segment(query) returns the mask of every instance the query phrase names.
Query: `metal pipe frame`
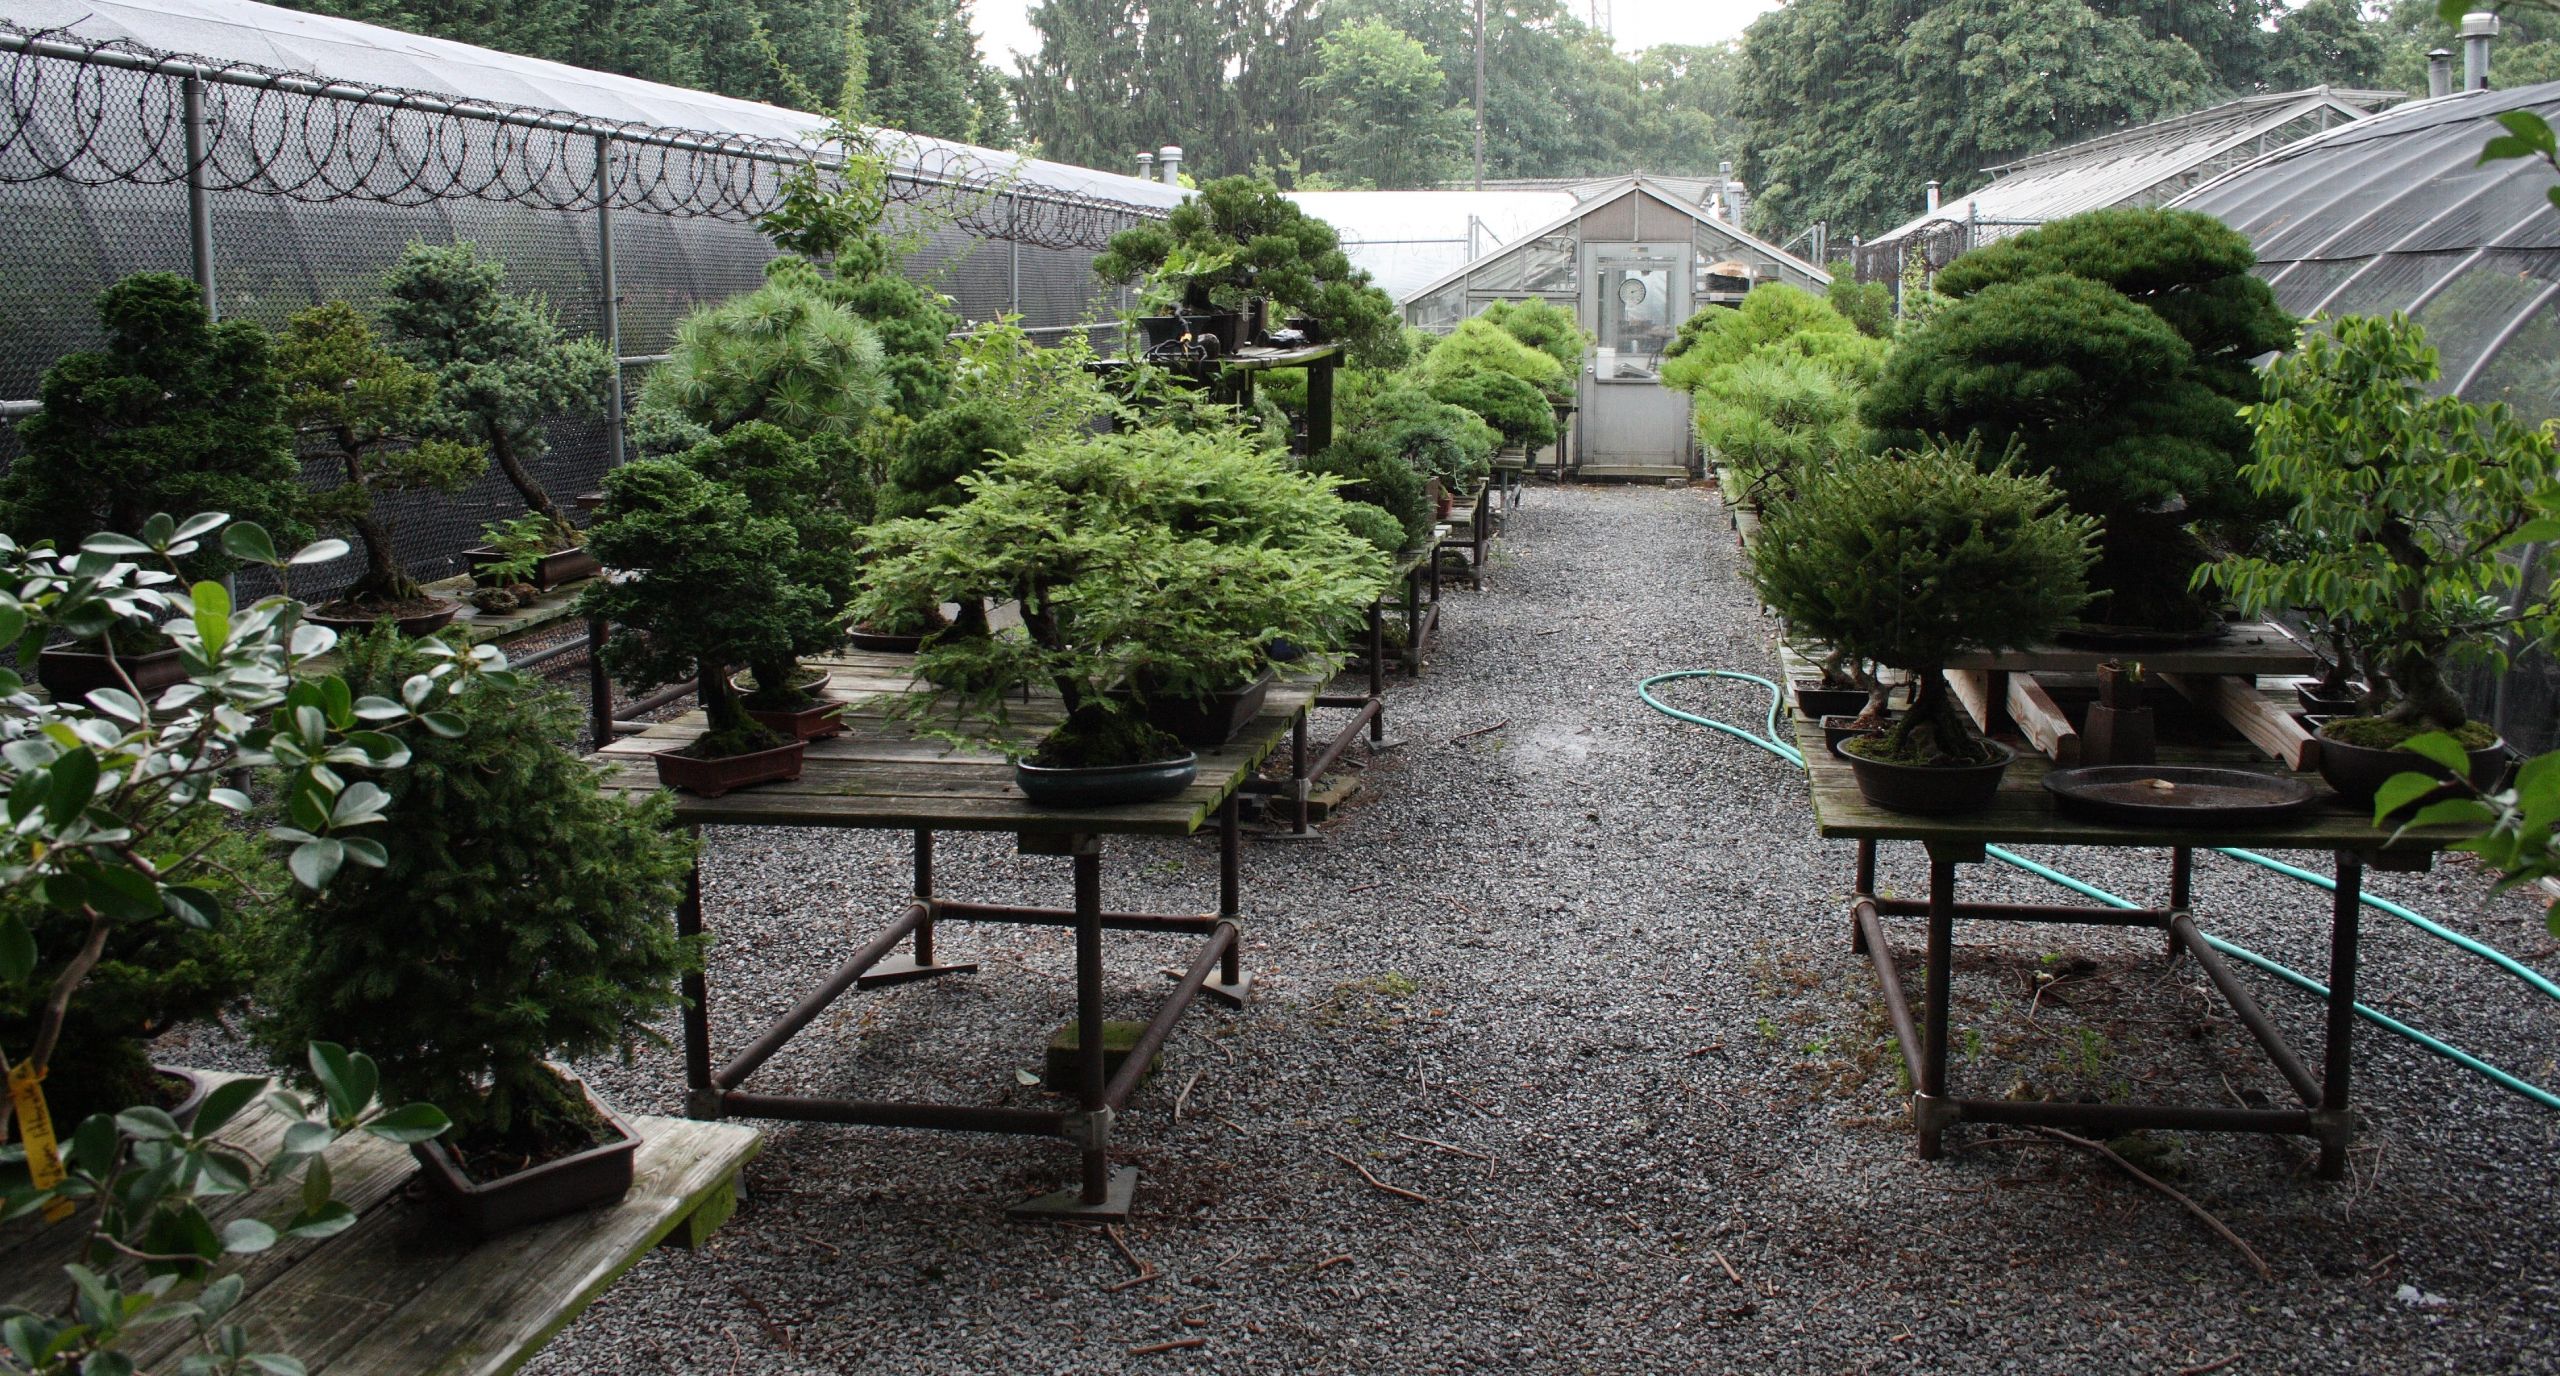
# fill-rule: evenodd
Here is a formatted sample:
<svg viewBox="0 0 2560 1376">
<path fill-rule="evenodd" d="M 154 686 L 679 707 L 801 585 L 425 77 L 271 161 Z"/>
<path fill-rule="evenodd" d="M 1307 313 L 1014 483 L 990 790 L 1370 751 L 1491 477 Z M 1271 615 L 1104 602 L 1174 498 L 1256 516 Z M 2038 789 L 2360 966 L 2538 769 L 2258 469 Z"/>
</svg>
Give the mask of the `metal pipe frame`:
<svg viewBox="0 0 2560 1376">
<path fill-rule="evenodd" d="M 1850 916 L 1853 948 L 1869 956 L 1877 973 L 1886 1011 L 1913 1087 L 1912 1108 L 1922 1160 L 1941 1157 L 1945 1129 L 1961 1122 L 2085 1128 L 2113 1133 L 2151 1128 L 2309 1136 L 2320 1143 L 2319 1175 L 2325 1180 L 2343 1177 L 2353 1123 L 2349 1087 L 2363 858 L 2354 851 L 2336 851 L 2325 1056 L 2322 1074 L 2316 1078 L 2206 938 L 2188 910 L 2192 892 L 2192 850 L 2173 848 L 2170 907 L 2163 909 L 2089 909 L 2058 905 L 1969 903 L 1956 901 L 1956 864 L 1976 857 L 1930 849 L 1930 900 L 1880 899 L 1874 893 L 1876 840 L 1860 838 Z M 1954 922 L 1960 919 L 2153 927 L 2166 930 L 2170 956 L 2192 955 L 2243 1025 L 2304 1102 L 2300 1109 L 2258 1109 L 2211 1105 L 2050 1103 L 1958 1097 L 1948 1093 L 1947 1058 Z M 1914 1018 L 1882 920 L 1889 916 L 1918 916 L 1928 920 L 1923 1007 Z"/>
</svg>

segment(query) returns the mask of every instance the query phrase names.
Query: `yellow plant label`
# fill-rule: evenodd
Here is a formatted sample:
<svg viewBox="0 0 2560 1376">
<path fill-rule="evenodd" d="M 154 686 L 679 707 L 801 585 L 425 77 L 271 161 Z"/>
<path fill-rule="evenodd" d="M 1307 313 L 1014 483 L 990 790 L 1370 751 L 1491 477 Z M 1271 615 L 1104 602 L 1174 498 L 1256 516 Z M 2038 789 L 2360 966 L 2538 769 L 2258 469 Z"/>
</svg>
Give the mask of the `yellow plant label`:
<svg viewBox="0 0 2560 1376">
<path fill-rule="evenodd" d="M 26 1065 L 11 1065 L 1 1056 L 0 1065 L 6 1067 L 8 1084 L 27 1157 L 32 1182 L 38 1189 L 50 1189 L 61 1182 L 65 1175 L 48 1107 L 41 1088 L 42 1074 Z M 47 1222 L 60 1222 L 76 1211 L 72 1200 L 56 1199 L 46 1206 L 44 1212 Z"/>
</svg>

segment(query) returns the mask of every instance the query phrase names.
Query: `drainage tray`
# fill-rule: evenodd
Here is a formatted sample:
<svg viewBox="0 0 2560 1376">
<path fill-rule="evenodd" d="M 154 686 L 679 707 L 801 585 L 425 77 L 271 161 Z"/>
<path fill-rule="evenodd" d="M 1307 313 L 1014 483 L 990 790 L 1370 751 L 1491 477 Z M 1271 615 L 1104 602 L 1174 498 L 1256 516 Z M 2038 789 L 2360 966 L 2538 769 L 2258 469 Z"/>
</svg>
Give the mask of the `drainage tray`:
<svg viewBox="0 0 2560 1376">
<path fill-rule="evenodd" d="M 2280 819 L 2309 805 L 2316 792 L 2307 780 L 2235 769 L 2186 766 L 2106 766 L 2049 771 L 2043 784 L 2070 811 L 2095 818 L 2147 825 L 2189 825 L 2199 822 L 2248 822 Z"/>
</svg>

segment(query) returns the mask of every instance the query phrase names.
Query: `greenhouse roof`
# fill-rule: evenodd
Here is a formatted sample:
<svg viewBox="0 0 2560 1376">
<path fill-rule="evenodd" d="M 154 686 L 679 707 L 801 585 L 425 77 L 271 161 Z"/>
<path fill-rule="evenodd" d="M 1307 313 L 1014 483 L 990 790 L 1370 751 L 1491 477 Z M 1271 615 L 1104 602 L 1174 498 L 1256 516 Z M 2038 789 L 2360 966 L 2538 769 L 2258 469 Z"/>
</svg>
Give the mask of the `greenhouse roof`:
<svg viewBox="0 0 2560 1376">
<path fill-rule="evenodd" d="M 347 82 L 553 112 L 614 124 L 635 124 L 715 135 L 807 142 L 828 123 L 820 115 L 536 59 L 352 21 L 239 0 L 8 0 L 5 18 L 20 29 L 55 32 L 85 42 L 115 40 L 224 65 L 244 64 Z M 1115 202 L 1152 213 L 1168 209 L 1184 197 L 1180 189 L 1125 175 L 1034 159 L 945 140 L 883 131 L 897 163 L 936 172 L 965 164 L 972 182 L 1004 181 L 1030 192 L 1048 191 Z"/>
<path fill-rule="evenodd" d="M 1570 212 L 1580 201 L 1570 189 L 1545 190 L 1296 192 L 1290 196 L 1302 209 L 1334 226 L 1353 265 L 1368 271 L 1381 289 L 1398 301 L 1477 258 L 1519 243 L 1540 227 Z"/>
<path fill-rule="evenodd" d="M 1595 194 L 1559 193 L 1506 193 L 1563 195 L 1566 203 L 1553 217 L 1509 238 L 1506 247 L 1455 263 L 1439 276 L 1412 289 L 1390 292 L 1401 304 L 1458 281 L 1480 263 L 1524 246 L 1527 242 L 1553 233 L 1589 214 L 1600 204 L 1640 191 L 1692 218 L 1697 224 L 1731 242 L 1734 247 L 1752 251 L 1797 272 L 1818 285 L 1831 281 L 1829 272 L 1711 214 L 1647 177 L 1640 175 L 1619 179 L 1613 186 Z M 1413 194 L 1492 195 L 1494 193 L 1409 193 Z"/>
<path fill-rule="evenodd" d="M 1884 245 L 1915 235 L 1931 225 L 1967 222 L 2034 224 L 2104 207 L 2157 205 L 2236 165 L 2339 122 L 2362 120 L 2372 108 L 2405 97 L 2402 92 L 2320 87 L 2250 96 L 2173 118 L 2121 130 L 1985 169 L 1994 180 L 1973 190 L 1942 198 L 1940 206 L 1866 242 Z"/>
<path fill-rule="evenodd" d="M 2551 369 L 2560 352 L 2560 321 L 2551 308 L 2560 295 L 2560 213 L 2545 195 L 2556 184 L 2551 167 L 2531 158 L 2479 164 L 2482 145 L 2505 132 L 2496 115 L 2526 109 L 2560 121 L 2560 81 L 2502 91 L 2472 91 L 2420 101 L 2291 145 L 2200 187 L 2174 204 L 2216 215 L 2252 240 L 2265 276 L 2286 308 L 2301 315 L 2405 312 L 2420 320 L 2441 352 L 2444 379 L 2479 400 L 2504 400 L 2539 419 L 2560 415 L 2560 379 Z"/>
</svg>

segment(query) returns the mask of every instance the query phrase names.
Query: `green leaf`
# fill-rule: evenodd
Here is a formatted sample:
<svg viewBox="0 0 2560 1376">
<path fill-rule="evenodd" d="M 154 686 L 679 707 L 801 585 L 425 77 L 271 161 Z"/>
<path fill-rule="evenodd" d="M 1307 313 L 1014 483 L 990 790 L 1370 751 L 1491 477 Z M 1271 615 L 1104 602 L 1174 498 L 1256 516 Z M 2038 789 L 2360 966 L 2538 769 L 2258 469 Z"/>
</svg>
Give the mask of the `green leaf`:
<svg viewBox="0 0 2560 1376">
<path fill-rule="evenodd" d="M 218 898 L 209 890 L 200 887 L 179 885 L 162 888 L 159 896 L 165 909 L 190 927 L 200 930 L 210 930 L 219 919 L 221 911 Z"/>
<path fill-rule="evenodd" d="M 2542 116 L 2529 110 L 2509 110 L 2495 115 L 2494 119 L 2533 153 L 2548 157 L 2560 151 L 2560 139 L 2556 139 L 2552 127 Z"/>
<path fill-rule="evenodd" d="M 457 714 L 446 712 L 430 712 L 421 715 L 419 719 L 422 725 L 433 734 L 446 739 L 455 739 L 462 736 L 466 729 L 464 722 Z"/>
<path fill-rule="evenodd" d="M 331 1042 L 315 1041 L 309 1045 L 309 1060 L 314 1073 L 329 1101 L 332 1118 L 342 1122 L 353 1120 L 370 1102 L 378 1085 L 378 1072 L 369 1058 Z"/>
<path fill-rule="evenodd" d="M 114 532 L 100 532 L 85 538 L 80 547 L 83 551 L 125 559 L 156 553 L 152 545 L 134 537 Z"/>
<path fill-rule="evenodd" d="M 343 865 L 345 854 L 344 843 L 331 838 L 320 837 L 302 843 L 293 850 L 288 859 L 288 868 L 298 883 L 315 892 L 325 890 Z"/>
<path fill-rule="evenodd" d="M 354 1225 L 358 1218 L 351 1207 L 341 1202 L 332 1201 L 317 1209 L 297 1217 L 290 1221 L 283 1231 L 285 1236 L 298 1239 L 318 1239 L 334 1235 Z"/>
<path fill-rule="evenodd" d="M 2475 799 L 2455 798 L 2438 802 L 2421 809 L 2404 824 L 2412 828 L 2445 825 L 2485 826 L 2497 817 L 2495 810 Z"/>
<path fill-rule="evenodd" d="M 180 1139 L 186 1134 L 168 1112 L 155 1106 L 141 1106 L 119 1112 L 115 1117 L 116 1124 L 127 1135 L 141 1141 L 159 1141 Z"/>
<path fill-rule="evenodd" d="M 263 527 L 253 522 L 238 522 L 224 529 L 221 542 L 224 553 L 237 560 L 273 566 L 278 562 L 272 539 Z"/>
<path fill-rule="evenodd" d="M 218 654 L 227 647 L 230 633 L 232 605 L 228 591 L 219 583 L 205 580 L 192 585 L 191 596 L 194 608 L 193 623 L 208 654 Z"/>
<path fill-rule="evenodd" d="M 43 800 L 47 822 L 56 829 L 62 828 L 87 807 L 94 796 L 100 773 L 96 756 L 84 747 L 67 751 L 58 758 L 49 769 L 50 782 Z"/>
<path fill-rule="evenodd" d="M 200 1139 L 211 1136 L 228 1123 L 266 1088 L 269 1081 L 263 1078 L 245 1077 L 225 1081 L 210 1090 L 200 1105 L 190 1127 L 191 1134 Z"/>
<path fill-rule="evenodd" d="M 332 1170 L 325 1156 L 313 1157 L 306 1169 L 300 1192 L 303 1212 L 309 1214 L 322 1208 L 331 1201 L 334 1187 Z"/>
<path fill-rule="evenodd" d="M 267 1223 L 252 1218 L 238 1218 L 227 1222 L 220 1231 L 223 1250 L 231 1254 L 253 1254 L 271 1249 L 279 1239 L 276 1229 Z"/>
<path fill-rule="evenodd" d="M 276 1353 L 251 1353 L 246 1359 L 249 1364 L 270 1376 L 308 1376 L 307 1368 L 302 1361 L 288 1354 Z"/>
<path fill-rule="evenodd" d="M 2467 752 L 2449 733 L 2432 731 L 2410 738 L 2397 748 L 2420 755 L 2446 768 L 2455 779 L 2467 778 L 2470 766 Z"/>
<path fill-rule="evenodd" d="M 448 1116 L 432 1104 L 410 1103 L 385 1113 L 364 1126 L 366 1132 L 390 1141 L 406 1144 L 430 1140 L 445 1133 L 451 1126 Z"/>
<path fill-rule="evenodd" d="M 21 984 L 33 975 L 38 957 L 36 942 L 21 913 L 13 910 L 0 914 L 0 986 Z"/>
<path fill-rule="evenodd" d="M 299 566 L 324 563 L 343 557 L 350 552 L 351 547 L 346 540 L 332 538 L 315 541 L 297 550 L 288 562 L 292 565 Z"/>
</svg>

